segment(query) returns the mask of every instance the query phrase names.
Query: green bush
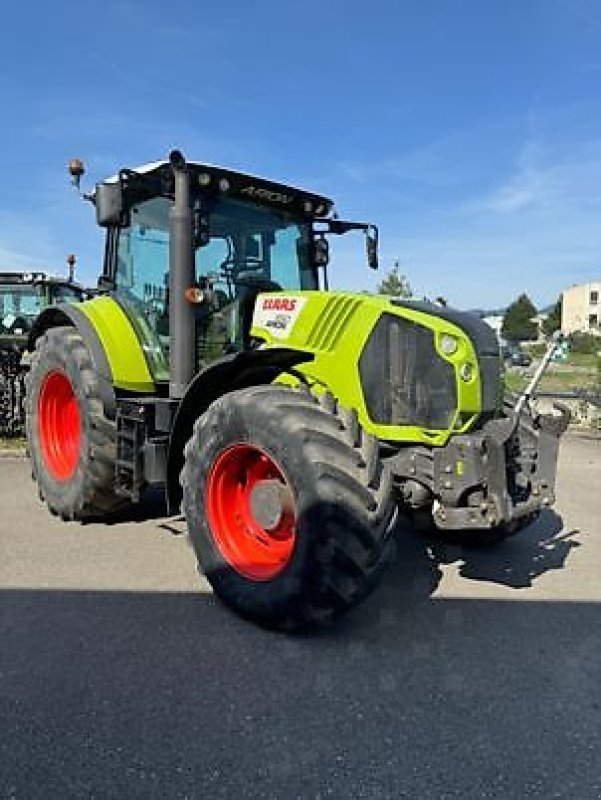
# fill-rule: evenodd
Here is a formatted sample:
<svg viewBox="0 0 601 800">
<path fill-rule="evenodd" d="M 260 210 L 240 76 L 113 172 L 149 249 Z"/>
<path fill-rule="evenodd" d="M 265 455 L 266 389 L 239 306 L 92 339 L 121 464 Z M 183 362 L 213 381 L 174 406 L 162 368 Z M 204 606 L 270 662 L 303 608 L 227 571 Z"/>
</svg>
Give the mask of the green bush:
<svg viewBox="0 0 601 800">
<path fill-rule="evenodd" d="M 590 333 L 573 333 L 568 336 L 570 351 L 574 353 L 587 354 L 594 355 L 601 351 L 601 337 Z"/>
<path fill-rule="evenodd" d="M 526 343 L 523 345 L 523 349 L 528 351 L 529 354 L 534 358 L 540 358 L 544 355 L 548 348 L 548 346 L 544 343 Z"/>
</svg>

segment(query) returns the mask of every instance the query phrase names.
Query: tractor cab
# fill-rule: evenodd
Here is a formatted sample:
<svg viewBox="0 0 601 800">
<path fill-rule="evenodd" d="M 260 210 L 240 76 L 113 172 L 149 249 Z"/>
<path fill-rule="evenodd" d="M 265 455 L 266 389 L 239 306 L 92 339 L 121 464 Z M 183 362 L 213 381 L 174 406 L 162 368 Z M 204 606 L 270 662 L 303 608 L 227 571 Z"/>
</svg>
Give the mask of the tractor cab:
<svg viewBox="0 0 601 800">
<path fill-rule="evenodd" d="M 25 388 L 24 384 L 25 372 L 22 356 L 38 316 L 44 309 L 64 303 L 75 303 L 87 299 L 88 293 L 73 280 L 72 269 L 75 263 L 75 256 L 70 256 L 68 261 L 70 269 L 69 278 L 51 277 L 42 272 L 0 272 L 0 437 L 15 437 L 23 434 L 25 419 L 24 402 Z"/>
<path fill-rule="evenodd" d="M 10 348 L 18 351 L 24 348 L 29 333 L 38 315 L 45 307 L 65 302 L 70 303 L 86 299 L 87 294 L 83 288 L 69 279 L 53 278 L 41 272 L 0 272 L 0 349 Z"/>
<path fill-rule="evenodd" d="M 375 267 L 377 230 L 371 225 L 344 222 L 331 216 L 333 204 L 329 199 L 302 190 L 222 168 L 185 160 L 175 151 L 169 161 L 157 162 L 121 172 L 97 185 L 94 195 L 98 223 L 108 229 L 105 263 L 99 285 L 117 299 L 136 326 L 152 368 L 154 380 L 160 383 L 169 380 L 170 351 L 186 352 L 187 370 L 177 391 L 200 369 L 224 355 L 251 347 L 250 329 L 255 302 L 259 293 L 327 288 L 328 235 L 361 228 L 367 237 L 371 262 Z"/>
</svg>

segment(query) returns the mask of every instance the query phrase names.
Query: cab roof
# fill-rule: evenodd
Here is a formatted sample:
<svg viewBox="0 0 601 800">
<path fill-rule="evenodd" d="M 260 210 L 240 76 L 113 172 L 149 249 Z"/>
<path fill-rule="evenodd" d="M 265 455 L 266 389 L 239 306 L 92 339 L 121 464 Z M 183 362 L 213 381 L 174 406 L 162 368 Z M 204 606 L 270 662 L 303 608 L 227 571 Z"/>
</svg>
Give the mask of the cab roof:
<svg viewBox="0 0 601 800">
<path fill-rule="evenodd" d="M 187 161 L 186 166 L 191 175 L 193 186 L 204 193 L 254 202 L 283 210 L 289 210 L 310 218 L 321 218 L 329 215 L 333 207 L 333 201 L 325 196 L 271 180 L 219 166 L 193 161 Z M 103 183 L 115 183 L 121 179 L 129 182 L 137 176 L 153 179 L 169 194 L 169 187 L 172 181 L 172 167 L 169 161 L 163 160 L 143 164 L 132 169 L 125 169 L 103 181 Z"/>
<path fill-rule="evenodd" d="M 41 271 L 31 271 L 7 272 L 2 271 L 0 274 L 0 285 L 30 285 L 45 284 L 73 286 L 74 288 L 83 289 L 82 285 L 65 277 L 53 276 L 47 274 Z"/>
</svg>

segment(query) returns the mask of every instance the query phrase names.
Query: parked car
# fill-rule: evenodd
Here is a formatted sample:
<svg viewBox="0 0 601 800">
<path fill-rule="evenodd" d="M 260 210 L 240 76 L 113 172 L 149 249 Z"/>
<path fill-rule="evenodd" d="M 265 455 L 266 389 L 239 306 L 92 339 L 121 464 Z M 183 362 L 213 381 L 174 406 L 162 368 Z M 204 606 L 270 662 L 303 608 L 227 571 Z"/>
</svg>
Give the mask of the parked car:
<svg viewBox="0 0 601 800">
<path fill-rule="evenodd" d="M 502 349 L 503 358 L 507 366 L 512 366 L 527 367 L 531 365 L 532 359 L 530 355 L 517 346 L 504 346 Z"/>
</svg>

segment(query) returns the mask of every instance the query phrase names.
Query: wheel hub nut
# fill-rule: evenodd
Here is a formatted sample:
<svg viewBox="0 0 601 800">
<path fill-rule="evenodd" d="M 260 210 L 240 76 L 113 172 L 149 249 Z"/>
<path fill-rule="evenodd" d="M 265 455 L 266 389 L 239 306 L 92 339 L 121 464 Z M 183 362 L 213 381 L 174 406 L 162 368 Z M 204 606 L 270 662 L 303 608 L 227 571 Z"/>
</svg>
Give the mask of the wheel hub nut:
<svg viewBox="0 0 601 800">
<path fill-rule="evenodd" d="M 285 513 L 293 513 L 293 503 L 291 494 L 287 487 L 278 480 L 272 479 L 258 482 L 253 488 L 250 497 L 250 507 L 252 515 L 265 531 L 273 531 L 278 527 Z"/>
</svg>

